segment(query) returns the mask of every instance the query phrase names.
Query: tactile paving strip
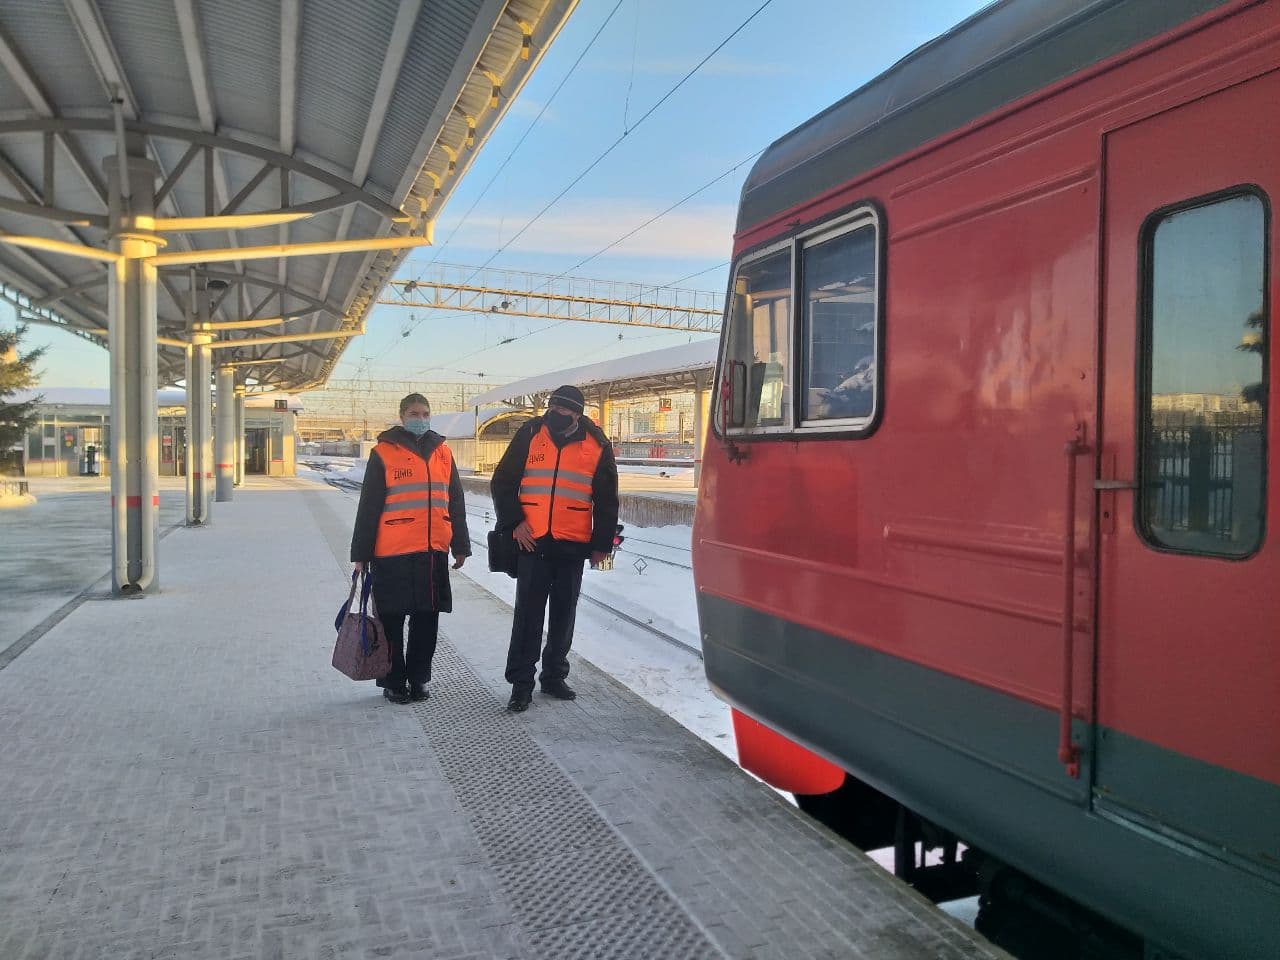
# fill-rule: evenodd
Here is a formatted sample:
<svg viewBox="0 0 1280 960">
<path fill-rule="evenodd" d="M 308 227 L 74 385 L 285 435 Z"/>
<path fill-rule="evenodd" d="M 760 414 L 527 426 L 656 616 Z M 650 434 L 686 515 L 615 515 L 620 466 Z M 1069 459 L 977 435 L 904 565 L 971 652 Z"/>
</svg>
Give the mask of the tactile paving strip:
<svg viewBox="0 0 1280 960">
<path fill-rule="evenodd" d="M 719 958 L 724 956 L 588 801 L 584 793 L 554 764 L 521 726 L 520 718 L 510 715 L 442 636 L 434 658 L 432 699 L 413 708 L 523 928 L 523 938 L 536 956 L 554 960 L 669 960 Z"/>
</svg>

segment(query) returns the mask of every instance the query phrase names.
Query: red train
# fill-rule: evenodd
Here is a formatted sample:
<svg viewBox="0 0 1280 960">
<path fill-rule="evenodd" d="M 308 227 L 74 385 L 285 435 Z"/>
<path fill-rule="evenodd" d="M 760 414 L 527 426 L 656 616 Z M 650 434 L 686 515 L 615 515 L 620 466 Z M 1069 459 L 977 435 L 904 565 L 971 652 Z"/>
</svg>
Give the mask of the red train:
<svg viewBox="0 0 1280 960">
<path fill-rule="evenodd" d="M 1280 958 L 1280 536 L 1280 473 L 1269 375 L 1278 358 L 1268 334 L 1280 269 L 1273 204 L 1280 195 L 1280 0 L 1007 0 L 993 4 L 770 146 L 744 184 L 694 539 L 695 576 L 708 681 L 734 709 L 741 762 L 866 848 L 897 844 L 899 870 L 939 900 L 981 881 L 980 929 L 1017 946 L 1015 899 L 1065 921 L 1053 949 L 1196 959 Z M 914 840 L 943 849 L 943 867 L 923 870 Z"/>
</svg>

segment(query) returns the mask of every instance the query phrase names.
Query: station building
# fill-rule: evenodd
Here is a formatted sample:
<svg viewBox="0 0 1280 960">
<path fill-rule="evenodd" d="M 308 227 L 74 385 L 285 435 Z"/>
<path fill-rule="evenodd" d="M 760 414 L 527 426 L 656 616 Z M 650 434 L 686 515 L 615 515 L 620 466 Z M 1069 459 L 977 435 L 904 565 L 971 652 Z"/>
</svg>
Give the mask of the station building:
<svg viewBox="0 0 1280 960">
<path fill-rule="evenodd" d="M 34 396 L 44 397 L 36 408 L 37 419 L 18 449 L 7 451 L 0 467 L 4 472 L 25 476 L 109 476 L 111 434 L 109 392 L 106 388 L 53 388 L 18 396 L 19 402 Z M 244 420 L 237 445 L 238 475 L 295 476 L 295 419 L 302 405 L 293 397 L 266 394 L 245 396 Z M 166 389 L 157 392 L 158 417 L 159 471 L 160 476 L 184 476 L 186 471 L 187 445 L 186 391 Z"/>
</svg>

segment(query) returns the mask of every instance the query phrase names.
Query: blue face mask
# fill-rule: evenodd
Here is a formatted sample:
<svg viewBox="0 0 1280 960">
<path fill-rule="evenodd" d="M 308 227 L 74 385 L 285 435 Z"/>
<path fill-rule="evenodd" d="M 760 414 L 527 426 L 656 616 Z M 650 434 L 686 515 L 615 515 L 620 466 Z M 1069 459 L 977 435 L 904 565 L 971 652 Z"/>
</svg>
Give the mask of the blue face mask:
<svg viewBox="0 0 1280 960">
<path fill-rule="evenodd" d="M 420 437 L 430 430 L 430 417 L 420 419 L 411 418 L 404 421 L 404 427 L 416 437 Z"/>
</svg>

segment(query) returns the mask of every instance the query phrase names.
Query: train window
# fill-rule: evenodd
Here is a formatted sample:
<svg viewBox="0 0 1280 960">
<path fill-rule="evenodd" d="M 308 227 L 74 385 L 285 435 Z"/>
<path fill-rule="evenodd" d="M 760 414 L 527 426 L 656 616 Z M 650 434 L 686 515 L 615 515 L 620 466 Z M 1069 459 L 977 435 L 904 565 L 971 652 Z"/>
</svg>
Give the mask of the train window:
<svg viewBox="0 0 1280 960">
<path fill-rule="evenodd" d="M 1257 550 L 1262 540 L 1265 498 L 1267 365 L 1264 358 L 1267 323 L 1267 211 L 1263 198 L 1253 193 L 1243 193 L 1177 210 L 1154 220 L 1145 231 L 1146 318 L 1142 412 L 1140 527 L 1152 545 L 1189 553 L 1241 558 Z"/>
<path fill-rule="evenodd" d="M 869 424 L 875 413 L 877 390 L 878 306 L 877 275 L 877 231 L 874 223 L 863 222 L 835 233 L 820 234 L 805 241 L 800 254 L 804 296 L 801 302 L 801 342 L 804 353 L 801 385 L 802 425 L 856 430 Z"/>
<path fill-rule="evenodd" d="M 734 277 L 722 377 L 722 382 L 728 394 L 728 410 L 722 407 L 720 415 L 730 428 L 756 432 L 788 428 L 791 418 L 791 399 L 790 328 L 792 273 L 790 244 L 785 247 L 741 264 Z"/>
</svg>

